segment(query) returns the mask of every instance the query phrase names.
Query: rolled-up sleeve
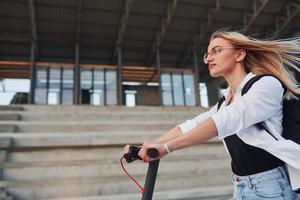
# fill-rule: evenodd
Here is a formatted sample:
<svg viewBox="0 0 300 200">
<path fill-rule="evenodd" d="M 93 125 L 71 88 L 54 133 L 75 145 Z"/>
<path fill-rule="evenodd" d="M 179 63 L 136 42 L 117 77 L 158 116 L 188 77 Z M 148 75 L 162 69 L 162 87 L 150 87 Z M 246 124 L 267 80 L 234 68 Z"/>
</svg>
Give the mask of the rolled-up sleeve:
<svg viewBox="0 0 300 200">
<path fill-rule="evenodd" d="M 282 101 L 283 89 L 281 84 L 278 80 L 273 77 L 264 77 L 257 81 L 245 95 L 240 98 L 237 98 L 234 102 L 227 106 L 223 106 L 219 111 L 215 113 L 211 116 L 217 128 L 218 132 L 218 137 L 222 139 L 230 135 L 237 133 L 243 129 L 255 124 L 266 120 L 271 117 L 275 114 L 282 109 Z"/>
<path fill-rule="evenodd" d="M 210 110 L 205 112 L 198 115 L 194 118 L 186 121 L 185 122 L 178 125 L 176 126 L 179 127 L 182 133 L 184 134 L 188 132 L 204 121 L 210 117 L 215 113 L 217 112 L 217 104 L 210 109 Z"/>
</svg>

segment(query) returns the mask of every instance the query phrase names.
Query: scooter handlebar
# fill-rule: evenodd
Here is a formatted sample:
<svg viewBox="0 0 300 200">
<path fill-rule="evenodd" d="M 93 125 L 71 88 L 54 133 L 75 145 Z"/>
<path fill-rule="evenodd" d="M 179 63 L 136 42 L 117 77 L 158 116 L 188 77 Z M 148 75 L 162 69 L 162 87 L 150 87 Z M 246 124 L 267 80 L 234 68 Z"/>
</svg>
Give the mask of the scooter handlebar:
<svg viewBox="0 0 300 200">
<path fill-rule="evenodd" d="M 129 149 L 128 153 L 124 154 L 124 158 L 125 158 L 127 163 L 130 163 L 136 160 L 142 160 L 142 158 L 138 156 L 138 154 L 141 149 L 141 147 L 139 146 L 130 145 L 129 148 Z M 149 150 L 148 148 L 147 154 L 149 157 L 154 158 L 158 157 L 159 156 L 159 152 L 158 150 L 154 148 L 150 148 Z"/>
</svg>

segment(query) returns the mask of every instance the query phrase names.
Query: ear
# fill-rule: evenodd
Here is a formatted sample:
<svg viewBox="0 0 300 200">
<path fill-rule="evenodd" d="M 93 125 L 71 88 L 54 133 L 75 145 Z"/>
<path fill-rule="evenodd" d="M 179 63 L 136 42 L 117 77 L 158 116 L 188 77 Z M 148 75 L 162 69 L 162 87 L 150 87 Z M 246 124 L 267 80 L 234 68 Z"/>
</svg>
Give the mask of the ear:
<svg viewBox="0 0 300 200">
<path fill-rule="evenodd" d="M 239 62 L 243 61 L 246 55 L 246 50 L 244 49 L 239 49 L 236 54 L 236 61 Z"/>
</svg>

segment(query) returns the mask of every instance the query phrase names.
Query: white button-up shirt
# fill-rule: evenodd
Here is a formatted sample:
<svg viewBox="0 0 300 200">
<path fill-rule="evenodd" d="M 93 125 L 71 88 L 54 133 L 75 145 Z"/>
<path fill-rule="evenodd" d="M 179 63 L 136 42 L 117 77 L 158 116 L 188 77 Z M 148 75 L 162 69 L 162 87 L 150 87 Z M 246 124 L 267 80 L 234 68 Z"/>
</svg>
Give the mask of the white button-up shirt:
<svg viewBox="0 0 300 200">
<path fill-rule="evenodd" d="M 255 82 L 247 93 L 242 96 L 241 93 L 243 86 L 256 74 L 249 73 L 238 86 L 233 103 L 226 105 L 229 100 L 229 87 L 226 91 L 225 96 L 226 100 L 217 112 L 217 105 L 213 106 L 210 110 L 197 116 L 196 117 L 178 125 L 183 133 L 187 133 L 201 123 L 210 117 L 212 118 L 217 128 L 218 134 L 218 138 L 222 140 L 226 137 L 235 134 L 237 134 L 241 140 L 248 144 L 265 150 L 282 160 L 286 163 L 288 167 L 293 188 L 300 188 L 300 145 L 290 140 L 286 140 L 281 136 L 282 130 L 282 108 L 283 92 L 284 90 L 280 82 L 275 78 L 270 76 L 262 77 L 259 81 Z M 254 125 L 260 122 L 264 122 L 265 127 L 271 132 L 273 136 L 277 138 L 277 141 L 268 133 L 264 130 L 260 130 Z"/>
</svg>

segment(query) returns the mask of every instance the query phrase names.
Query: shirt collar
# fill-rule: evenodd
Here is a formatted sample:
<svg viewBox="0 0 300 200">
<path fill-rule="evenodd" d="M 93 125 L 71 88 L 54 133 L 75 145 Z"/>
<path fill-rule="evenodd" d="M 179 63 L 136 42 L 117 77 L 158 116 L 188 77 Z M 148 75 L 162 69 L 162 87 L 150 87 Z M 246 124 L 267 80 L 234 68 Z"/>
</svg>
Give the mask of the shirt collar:
<svg viewBox="0 0 300 200">
<path fill-rule="evenodd" d="M 257 75 L 253 74 L 255 73 L 249 72 L 244 78 L 238 86 L 236 92 L 236 94 L 240 94 L 242 89 L 247 82 L 253 77 Z M 229 98 L 229 94 L 230 88 L 228 87 L 225 92 L 225 96 L 226 100 L 228 96 Z"/>
</svg>

